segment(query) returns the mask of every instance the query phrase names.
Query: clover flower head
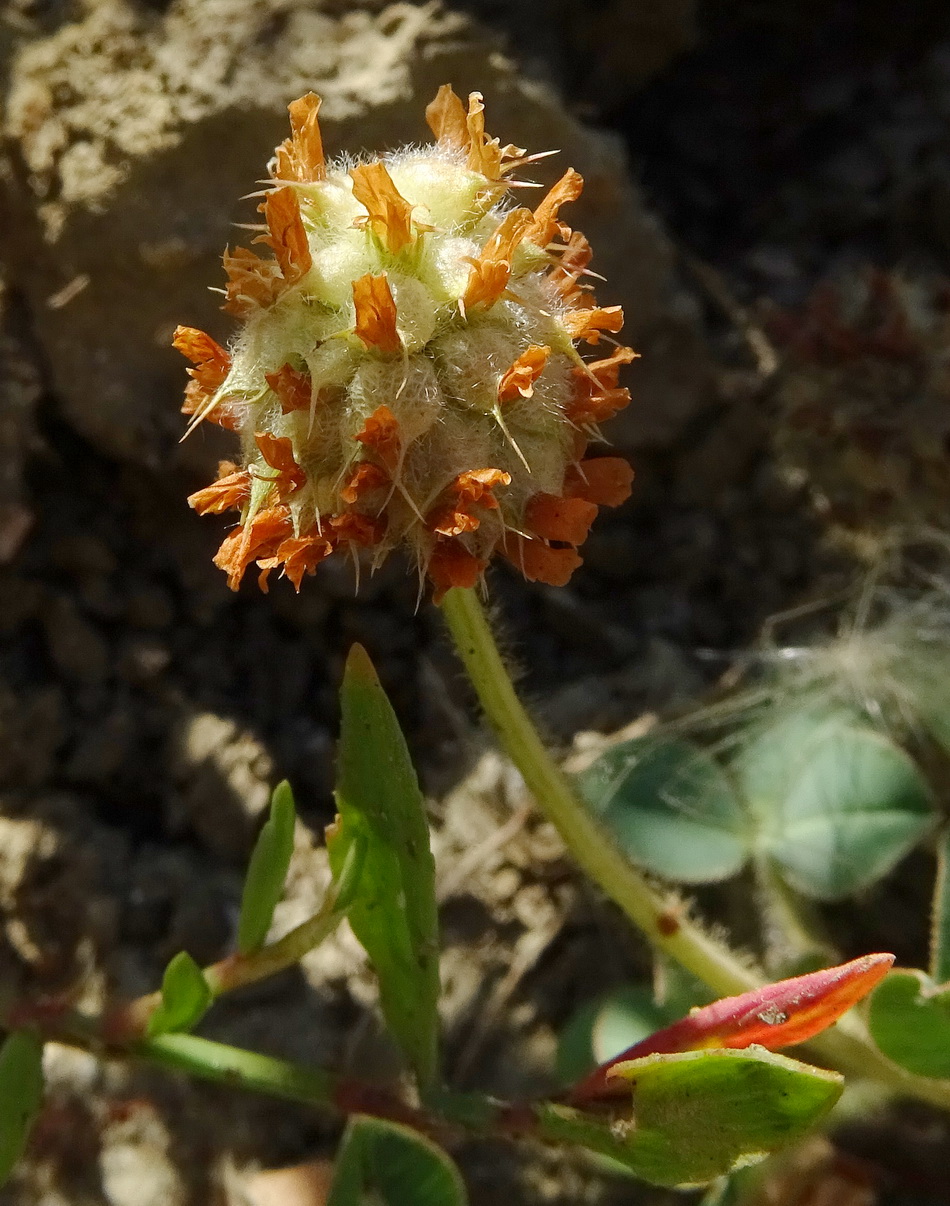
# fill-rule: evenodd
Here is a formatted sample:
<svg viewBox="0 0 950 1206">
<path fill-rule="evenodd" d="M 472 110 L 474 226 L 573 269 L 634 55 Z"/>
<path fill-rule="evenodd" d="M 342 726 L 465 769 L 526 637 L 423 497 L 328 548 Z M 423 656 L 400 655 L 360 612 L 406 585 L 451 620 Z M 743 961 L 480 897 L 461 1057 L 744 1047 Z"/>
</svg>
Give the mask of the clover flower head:
<svg viewBox="0 0 950 1206">
<path fill-rule="evenodd" d="M 243 464 L 221 463 L 218 480 L 188 499 L 198 513 L 240 512 L 240 523 L 226 537 L 215 558 L 235 590 L 254 561 L 263 590 L 277 569 L 299 589 L 302 578 L 335 551 L 368 549 L 373 568 L 403 543 L 439 599 L 448 588 L 475 586 L 497 551 L 532 580 L 564 585 L 581 561 L 578 553 L 600 505 L 617 505 L 629 495 L 633 471 L 620 457 L 585 458 L 588 440 L 599 438 L 598 425 L 630 401 L 617 372 L 636 355 L 610 338 L 623 324 L 620 306 L 598 307 L 587 282 L 591 250 L 585 237 L 559 220 L 559 208 L 581 194 L 581 175 L 569 168 L 535 209 L 511 206 L 509 172 L 537 158 L 486 135 L 482 97 L 473 92 L 466 107 L 447 85 L 426 110 L 436 144 L 361 161 L 325 161 L 318 117 L 321 100 L 313 92 L 289 105 L 292 134 L 276 151 L 259 207 L 264 219 L 253 242 L 269 249 L 269 256 L 242 247 L 224 253 L 226 311 L 244 322 L 229 351 L 195 328 L 178 327 L 174 343 L 192 362 L 184 409 L 193 427 L 207 419 L 239 433 Z M 583 360 L 575 345 L 610 343 L 607 355 Z"/>
</svg>

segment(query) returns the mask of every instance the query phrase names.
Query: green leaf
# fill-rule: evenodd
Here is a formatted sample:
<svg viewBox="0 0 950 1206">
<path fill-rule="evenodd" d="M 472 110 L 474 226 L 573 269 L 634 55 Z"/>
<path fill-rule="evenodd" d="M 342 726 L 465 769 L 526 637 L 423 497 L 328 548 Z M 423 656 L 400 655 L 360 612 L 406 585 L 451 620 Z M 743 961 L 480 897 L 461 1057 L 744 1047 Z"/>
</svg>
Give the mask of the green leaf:
<svg viewBox="0 0 950 1206">
<path fill-rule="evenodd" d="M 941 1079 L 950 1077 L 950 990 L 941 990 L 922 971 L 896 971 L 889 974 L 875 990 L 870 999 L 868 1023 L 872 1035 L 880 1050 L 890 1059 L 908 1071 L 921 1076 Z"/>
<path fill-rule="evenodd" d="M 42 1044 L 38 1036 L 29 1031 L 14 1031 L 9 1034 L 0 1048 L 0 1187 L 4 1184 L 23 1153 L 34 1121 L 41 1107 L 43 1094 Z"/>
<path fill-rule="evenodd" d="M 405 1126 L 364 1117 L 354 1117 L 348 1124 L 337 1157 L 335 1172 L 327 1206 L 364 1206 L 371 1202 L 375 1206 L 466 1206 L 468 1197 L 457 1168 L 445 1152 L 425 1137 Z"/>
<path fill-rule="evenodd" d="M 292 791 L 288 782 L 282 781 L 275 789 L 272 796 L 269 818 L 261 830 L 251 857 L 243 891 L 238 933 L 238 945 L 242 954 L 251 952 L 264 945 L 272 920 L 274 911 L 281 898 L 293 851 L 296 814 Z"/>
<path fill-rule="evenodd" d="M 213 995 L 201 969 L 192 957 L 186 952 L 180 952 L 169 963 L 164 973 L 161 992 L 162 997 L 161 1004 L 149 1020 L 147 1032 L 150 1037 L 172 1032 L 186 1032 L 196 1025 L 213 1002 Z"/>
<path fill-rule="evenodd" d="M 934 825 L 934 812 L 927 784 L 911 759 L 887 739 L 874 731 L 828 723 L 799 746 L 797 771 L 788 777 L 786 789 L 772 800 L 772 817 L 763 825 L 762 843 L 790 884 L 805 895 L 829 902 L 860 892 L 887 874 Z"/>
<path fill-rule="evenodd" d="M 712 1050 L 653 1056 L 616 1066 L 632 1087 L 632 1106 L 628 1124 L 614 1114 L 608 1122 L 562 1105 L 546 1104 L 538 1108 L 541 1135 L 549 1140 L 579 1143 L 621 1161 L 636 1175 L 658 1186 L 702 1185 L 800 1140 L 832 1107 L 842 1092 L 842 1077 L 754 1047 L 742 1050 Z"/>
<path fill-rule="evenodd" d="M 364 650 L 356 644 L 348 657 L 341 694 L 342 714 L 337 792 L 338 822 L 326 832 L 333 876 L 340 877 L 354 841 L 365 845 L 361 871 L 347 914 L 352 928 L 369 955 L 378 976 L 381 1006 L 388 1025 L 424 1086 L 435 1080 L 437 1059 L 438 925 L 434 886 L 434 866 L 423 799 L 399 723 Z"/>
<path fill-rule="evenodd" d="M 641 738 L 610 748 L 577 777 L 581 792 L 632 859 L 657 875 L 682 883 L 705 883 L 724 879 L 740 871 L 748 855 L 747 831 L 750 825 L 727 775 L 714 759 L 684 741 Z"/>
</svg>

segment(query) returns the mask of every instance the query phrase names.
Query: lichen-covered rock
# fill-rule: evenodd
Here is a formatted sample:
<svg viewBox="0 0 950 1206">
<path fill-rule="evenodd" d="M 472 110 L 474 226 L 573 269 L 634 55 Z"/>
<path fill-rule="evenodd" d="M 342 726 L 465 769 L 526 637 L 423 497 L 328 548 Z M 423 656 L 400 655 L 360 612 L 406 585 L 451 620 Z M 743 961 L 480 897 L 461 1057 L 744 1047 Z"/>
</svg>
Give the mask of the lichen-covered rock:
<svg viewBox="0 0 950 1206">
<path fill-rule="evenodd" d="M 184 321 L 225 339 L 230 327 L 207 288 L 217 283 L 217 256 L 232 236 L 231 222 L 251 216 L 237 201 L 283 133 L 287 102 L 312 88 L 322 93 L 324 134 L 338 148 L 397 145 L 423 136 L 420 102 L 445 82 L 484 93 L 498 127 L 519 144 L 556 149 L 588 182 L 575 216 L 603 255 L 612 290 L 631 314 L 628 337 L 650 364 L 634 388 L 637 404 L 612 436 L 621 445 L 668 439 L 695 409 L 706 387 L 706 363 L 693 310 L 673 281 L 671 248 L 627 179 L 623 155 L 613 140 L 580 127 L 548 89 L 522 78 L 491 39 L 459 14 L 401 4 L 333 7 L 310 0 L 182 0 L 163 13 L 123 0 L 100 0 L 79 20 L 22 46 L 11 65 L 4 125 L 11 161 L 4 175 L 0 249 L 29 305 L 35 330 L 51 367 L 53 387 L 68 418 L 99 449 L 144 465 L 166 465 L 176 456 L 207 469 L 222 449 L 209 434 L 181 445 L 176 398 L 181 371 L 169 344 L 176 323 Z"/>
</svg>

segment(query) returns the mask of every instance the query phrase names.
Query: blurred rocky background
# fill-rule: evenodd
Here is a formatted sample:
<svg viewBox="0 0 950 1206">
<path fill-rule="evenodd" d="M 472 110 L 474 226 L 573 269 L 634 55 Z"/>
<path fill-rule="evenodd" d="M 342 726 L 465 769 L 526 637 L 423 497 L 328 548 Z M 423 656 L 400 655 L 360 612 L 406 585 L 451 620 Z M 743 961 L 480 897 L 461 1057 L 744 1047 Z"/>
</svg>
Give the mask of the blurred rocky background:
<svg viewBox="0 0 950 1206">
<path fill-rule="evenodd" d="M 290 777 L 304 818 L 284 924 L 302 918 L 326 876 L 319 835 L 331 815 L 336 686 L 348 643 L 363 641 L 391 691 L 433 802 L 444 887 L 447 1062 L 453 1082 L 516 1095 L 545 1087 L 557 1028 L 582 996 L 631 974 L 643 952 L 573 875 L 550 831 L 522 814 L 519 785 L 484 745 L 437 618 L 395 563 L 354 594 L 350 571 L 328 563 L 298 596 L 283 582 L 265 600 L 249 584 L 234 596 L 210 561 L 222 531 L 183 502 L 229 446 L 216 430 L 180 443 L 183 364 L 168 343 L 180 321 L 229 337 L 217 300 L 221 252 L 286 124 L 286 103 L 311 88 L 323 95 L 324 142 L 335 153 L 426 138 L 422 109 L 442 82 L 485 93 L 489 131 L 531 149 L 560 149 L 536 174 L 548 181 L 572 164 L 588 182 L 571 218 L 591 237 L 607 300 L 624 303 L 628 339 L 643 355 L 628 375 L 635 401 L 608 433 L 638 469 L 634 499 L 596 527 L 570 589 L 532 587 L 497 569 L 490 584 L 540 716 L 557 742 L 696 697 L 772 613 L 839 586 L 873 553 L 891 518 L 938 521 L 947 501 L 947 259 L 950 252 L 950 11 L 938 0 L 666 0 L 448 0 L 424 4 L 329 0 L 5 0 L 0 26 L 0 978 L 33 993 L 73 992 L 86 1004 L 155 987 L 166 959 L 182 948 L 207 961 L 229 949 L 243 865 L 274 781 Z M 286 1107 L 156 1079 L 61 1052 L 50 1071 L 57 1089 L 37 1131 L 27 1172 L 0 1202 L 126 1206 L 234 1204 L 271 1192 L 247 1172 L 329 1155 L 333 1127 Z M 209 1033 L 261 1049 L 361 1068 L 388 1060 L 371 1017 L 372 988 L 354 944 L 343 936 L 289 975 L 215 1011 Z M 562 1159 L 474 1149 L 464 1156 L 475 1202 L 661 1201 Z M 523 822 L 494 839 L 513 811 Z"/>
</svg>

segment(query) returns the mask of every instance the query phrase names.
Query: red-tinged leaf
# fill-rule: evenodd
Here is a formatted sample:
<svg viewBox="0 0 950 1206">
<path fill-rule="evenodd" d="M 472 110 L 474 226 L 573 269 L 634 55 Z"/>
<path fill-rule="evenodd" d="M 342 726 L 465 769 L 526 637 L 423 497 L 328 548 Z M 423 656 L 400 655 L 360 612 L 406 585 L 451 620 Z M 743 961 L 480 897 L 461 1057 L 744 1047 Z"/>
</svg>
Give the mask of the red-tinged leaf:
<svg viewBox="0 0 950 1206">
<path fill-rule="evenodd" d="M 656 1054 L 667 1054 L 715 1048 L 745 1048 L 754 1044 L 773 1050 L 808 1040 L 828 1027 L 867 994 L 883 978 L 894 963 L 894 955 L 881 953 L 865 956 L 845 964 L 779 982 L 695 1009 L 686 1017 L 644 1039 L 594 1071 L 568 1093 L 569 1102 L 576 1104 L 622 1095 L 630 1090 L 610 1072 L 618 1064 Z"/>
</svg>

